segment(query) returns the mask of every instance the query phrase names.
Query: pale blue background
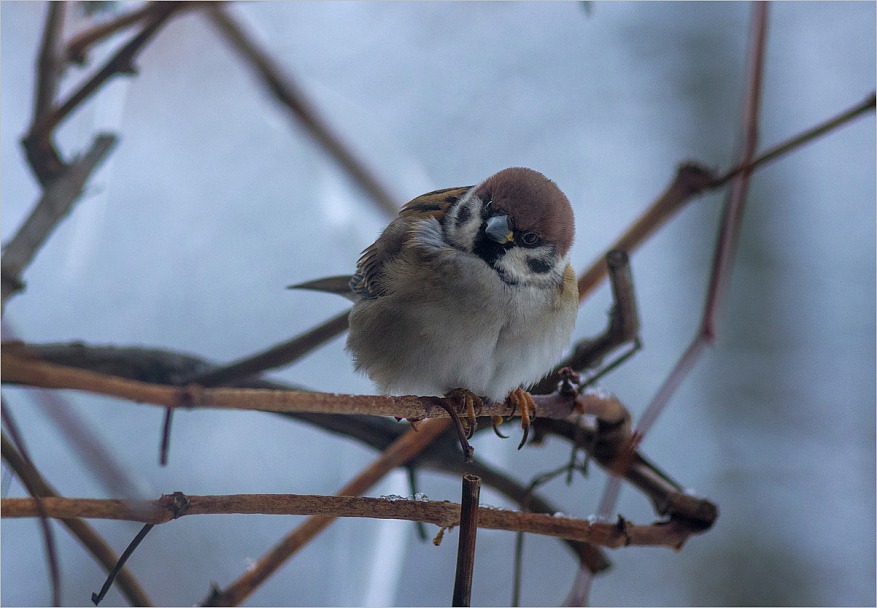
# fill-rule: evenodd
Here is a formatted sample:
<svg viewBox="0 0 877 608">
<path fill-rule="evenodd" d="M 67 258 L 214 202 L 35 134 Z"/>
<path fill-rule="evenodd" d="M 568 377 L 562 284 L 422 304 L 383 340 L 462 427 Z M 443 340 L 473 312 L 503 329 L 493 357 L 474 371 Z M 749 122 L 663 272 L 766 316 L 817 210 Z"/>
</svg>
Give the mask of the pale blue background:
<svg viewBox="0 0 877 608">
<path fill-rule="evenodd" d="M 870 116 L 757 173 L 753 181 L 740 250 L 716 346 L 707 352 L 642 447 L 673 476 L 721 506 L 716 527 L 678 552 L 633 548 L 611 552 L 616 567 L 594 585 L 593 603 L 614 605 L 875 604 L 875 120 Z M 230 6 L 402 202 L 432 188 L 471 184 L 508 165 L 532 166 L 555 180 L 574 203 L 577 225 L 574 266 L 583 268 L 667 185 L 678 162 L 692 158 L 726 169 L 736 149 L 749 11 L 745 3 L 594 3 L 587 12 L 580 3 L 339 3 L 242 4 Z M 28 340 L 163 347 L 226 362 L 297 334 L 343 308 L 340 298 L 283 290 L 288 283 L 348 271 L 387 220 L 299 128 L 287 119 L 203 17 L 193 11 L 164 29 L 138 60 L 139 76 L 117 81 L 64 125 L 59 139 L 67 155 L 85 149 L 96 129 L 116 130 L 122 140 L 71 217 L 59 227 L 25 275 L 27 291 L 10 302 L 5 317 Z M 367 449 L 269 415 L 209 411 L 177 415 L 169 467 L 156 466 L 161 417 L 158 409 L 73 393 L 62 394 L 150 496 L 179 489 L 191 494 L 261 492 L 334 493 L 375 455 Z M 771 145 L 862 100 L 875 86 L 874 3 L 776 3 L 771 11 L 763 103 L 762 144 Z M 250 605 L 449 604 L 457 535 L 449 534 L 440 548 L 418 541 L 408 523 L 345 520 L 336 524 L 250 597 Z M 695 331 L 704 297 L 721 196 L 701 197 L 633 257 L 645 349 L 604 383 L 639 414 Z M 188 518 L 156 529 L 128 563 L 156 603 L 188 605 L 203 600 L 213 580 L 225 586 L 302 518 L 217 515 Z M 46 4 L 2 2 L 2 21 L 2 236 L 6 243 L 39 195 L 18 144 L 31 115 L 34 67 Z M 40 469 L 66 496 L 109 496 L 24 390 L 3 390 Z M 44 605 L 51 600 L 38 521 L 2 521 L 2 603 Z M 523 599 L 526 604 L 553 605 L 564 599 L 577 565 L 559 542 L 534 536 L 527 541 Z M 472 602 L 498 606 L 510 602 L 513 534 L 481 532 Z M 275 377 L 328 391 L 368 392 L 369 380 L 355 375 L 339 339 Z M 524 479 L 562 463 L 569 453 L 559 441 L 521 451 L 487 433 L 475 441 L 477 454 Z M 105 576 L 64 530 L 58 527 L 65 603 L 85 605 Z M 547 488 L 566 513 L 585 517 L 596 509 L 604 478 L 595 468 L 590 480 Z M 605 287 L 580 310 L 576 339 L 601 329 L 610 301 Z M 458 479 L 424 474 L 423 489 L 433 499 L 458 499 Z M 626 487 L 618 511 L 637 523 L 653 520 L 648 503 Z M 94 523 L 119 552 L 139 529 L 133 523 Z M 397 475 L 372 493 L 408 493 Z M 69 91 L 85 74 L 71 69 L 64 86 Z M 483 502 L 506 504 L 489 490 Z M 124 601 L 112 590 L 105 605 Z M 15 482 L 8 496 L 24 494 Z"/>
</svg>

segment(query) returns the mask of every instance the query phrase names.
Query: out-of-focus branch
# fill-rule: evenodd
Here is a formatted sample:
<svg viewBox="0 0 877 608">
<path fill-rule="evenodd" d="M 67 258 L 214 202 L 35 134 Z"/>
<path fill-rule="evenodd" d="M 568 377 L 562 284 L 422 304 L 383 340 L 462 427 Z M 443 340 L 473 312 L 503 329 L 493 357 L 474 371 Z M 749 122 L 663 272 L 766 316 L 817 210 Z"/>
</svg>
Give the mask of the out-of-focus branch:
<svg viewBox="0 0 877 608">
<path fill-rule="evenodd" d="M 137 521 L 159 525 L 188 515 L 225 514 L 312 515 L 331 518 L 346 517 L 419 521 L 447 528 L 459 526 L 461 510 L 460 504 L 445 501 L 428 501 L 349 496 L 331 496 L 276 494 L 230 495 L 222 496 L 183 496 L 178 493 L 153 501 L 133 501 L 53 497 L 43 499 L 47 514 L 54 518 L 87 518 Z M 482 507 L 479 511 L 478 528 L 515 531 L 589 542 L 610 548 L 629 546 L 654 546 L 678 549 L 692 535 L 702 531 L 691 528 L 686 522 L 673 520 L 649 525 L 637 525 L 621 520 L 615 523 L 603 523 L 551 515 Z M 37 515 L 36 500 L 29 498 L 5 498 L 0 503 L 3 518 L 33 517 Z M 173 510 L 170 505 L 185 500 L 188 507 L 182 510 Z"/>
<path fill-rule="evenodd" d="M 80 542 L 84 547 L 101 565 L 108 573 L 112 570 L 118 558 L 114 551 L 93 528 L 90 524 L 79 518 L 60 518 L 62 523 Z M 58 493 L 45 480 L 36 469 L 29 466 L 4 435 L 2 439 L 2 458 L 19 477 L 28 476 L 38 496 L 45 498 L 58 497 Z M 132 606 L 149 606 L 154 605 L 128 569 L 122 569 L 117 578 L 120 590 Z"/>
<path fill-rule="evenodd" d="M 20 469 L 19 478 L 33 498 L 33 508 L 35 516 L 39 517 L 43 535 L 49 569 L 52 592 L 53 606 L 60 606 L 60 574 L 55 539 L 39 489 L 37 479 L 37 470 L 29 456 L 22 438 L 6 404 L 5 400 L 2 401 L 0 412 L 4 424 L 11 438 L 10 442 L 3 436 L 8 443 L 13 443 L 25 466 Z"/>
<path fill-rule="evenodd" d="M 3 307 L 9 297 L 24 287 L 21 277 L 23 270 L 32 260 L 36 252 L 57 224 L 70 210 L 81 194 L 87 180 L 116 143 L 116 136 L 108 134 L 97 136 L 90 149 L 84 156 L 65 167 L 62 173 L 49 182 L 41 198 L 16 234 L 3 248 L 2 263 L 2 301 Z"/>
<path fill-rule="evenodd" d="M 607 248 L 607 252 L 613 250 L 631 252 L 659 228 L 686 203 L 702 192 L 714 182 L 716 177 L 713 171 L 701 165 L 689 162 L 680 166 L 673 181 L 660 197 L 617 239 Z M 606 276 L 608 271 L 604 253 L 579 275 L 578 284 L 580 303 L 586 298 Z"/>
<path fill-rule="evenodd" d="M 64 63 L 60 51 L 61 40 L 67 6 L 67 2 L 49 2 L 37 67 L 37 83 L 34 112 L 34 121 L 38 120 L 51 106 L 54 101 L 58 85 L 64 69 Z"/>
<path fill-rule="evenodd" d="M 188 383 L 198 384 L 204 386 L 222 386 L 248 377 L 255 376 L 265 371 L 295 362 L 347 328 L 349 309 L 286 342 L 279 344 L 257 354 L 208 371 L 197 374 L 188 379 Z"/>
<path fill-rule="evenodd" d="M 726 199 L 701 326 L 698 332 L 645 410 L 637 423 L 637 436 L 642 439 L 662 412 L 671 397 L 699 359 L 705 346 L 714 340 L 716 319 L 730 276 L 752 170 L 744 170 L 735 177 Z M 755 2 L 752 7 L 744 108 L 741 120 L 741 149 L 739 167 L 752 164 L 757 148 L 759 115 L 766 43 L 768 4 Z M 621 487 L 618 475 L 609 475 L 598 509 L 598 516 L 607 516 L 615 507 Z M 585 605 L 590 587 L 591 575 L 582 570 L 570 593 L 567 603 L 577 606 Z"/>
<path fill-rule="evenodd" d="M 71 62 L 79 64 L 84 64 L 86 60 L 86 54 L 89 48 L 95 44 L 122 30 L 141 22 L 160 11 L 162 2 L 150 2 L 135 10 L 125 12 L 113 19 L 96 25 L 77 34 L 68 42 L 66 50 L 66 59 Z M 183 3 L 180 9 L 184 10 L 198 7 L 202 2 L 193 0 Z"/>
<path fill-rule="evenodd" d="M 762 152 L 755 158 L 745 163 L 741 163 L 718 178 L 710 185 L 711 189 L 723 186 L 732 179 L 744 173 L 751 173 L 765 165 L 809 143 L 813 140 L 843 126 L 870 111 L 874 111 L 877 104 L 877 98 L 873 91 L 861 102 L 840 114 L 825 121 Z"/>
<path fill-rule="evenodd" d="M 766 150 L 720 175 L 709 169 L 694 163 L 682 164 L 669 188 L 606 250 L 619 249 L 631 252 L 674 214 L 683 208 L 685 204 L 703 192 L 720 188 L 742 173 L 751 173 L 822 136 L 834 131 L 875 108 L 875 94 L 871 93 L 866 99 L 840 114 Z M 595 289 L 606 276 L 605 256 L 601 256 L 578 276 L 580 303 Z"/>
<path fill-rule="evenodd" d="M 37 117 L 23 143 L 30 164 L 41 183 L 46 185 L 63 171 L 63 164 L 58 157 L 52 142 L 52 135 L 55 129 L 64 119 L 102 86 L 111 77 L 118 74 L 131 74 L 135 72 L 134 61 L 137 54 L 156 33 L 178 7 L 180 2 L 162 2 L 155 8 L 143 29 L 112 57 L 89 79 L 78 88 L 61 104 Z"/>
<path fill-rule="evenodd" d="M 295 83 L 286 75 L 272 58 L 254 42 L 237 21 L 221 5 L 215 4 L 205 13 L 226 40 L 249 64 L 259 78 L 281 105 L 287 109 L 310 133 L 314 138 L 360 186 L 388 216 L 395 216 L 400 205 L 367 166 L 347 147 L 342 138 L 335 133 Z"/>
</svg>

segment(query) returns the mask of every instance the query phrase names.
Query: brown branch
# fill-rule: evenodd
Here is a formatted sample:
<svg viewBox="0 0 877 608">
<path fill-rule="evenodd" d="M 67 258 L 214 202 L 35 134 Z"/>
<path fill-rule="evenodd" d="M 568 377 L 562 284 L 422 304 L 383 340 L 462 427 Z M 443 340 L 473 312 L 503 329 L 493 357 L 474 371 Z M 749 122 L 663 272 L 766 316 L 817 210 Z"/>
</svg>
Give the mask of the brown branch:
<svg viewBox="0 0 877 608">
<path fill-rule="evenodd" d="M 116 143 L 116 136 L 108 134 L 97 135 L 88 152 L 82 157 L 66 167 L 60 175 L 52 179 L 47 185 L 41 198 L 16 234 L 3 248 L 2 263 L 2 302 L 4 306 L 9 297 L 24 287 L 21 278 L 22 273 L 53 229 L 70 210 L 81 194 L 87 180 L 100 164 Z"/>
<path fill-rule="evenodd" d="M 34 111 L 34 121 L 38 120 L 51 106 L 54 101 L 60 79 L 64 69 L 64 63 L 59 51 L 59 43 L 61 39 L 67 7 L 67 2 L 49 2 L 37 67 L 37 84 Z"/>
<path fill-rule="evenodd" d="M 691 162 L 681 165 L 673 182 L 657 201 L 642 214 L 607 250 L 618 249 L 631 252 L 658 228 L 695 196 L 705 191 L 718 189 L 724 186 L 732 179 L 744 172 L 751 173 L 809 143 L 814 140 L 843 126 L 867 112 L 875 110 L 875 93 L 871 93 L 866 99 L 847 110 L 789 139 L 766 150 L 747 162 L 743 162 L 719 176 L 711 170 Z M 578 276 L 580 302 L 584 300 L 600 283 L 606 277 L 605 255 L 602 255 Z"/>
<path fill-rule="evenodd" d="M 52 605 L 60 607 L 60 571 L 54 534 L 48 519 L 48 515 L 35 480 L 37 470 L 29 456 L 22 438 L 12 417 L 5 400 L 0 405 L 0 414 L 10 436 L 25 466 L 21 470 L 19 477 L 32 497 L 35 514 L 39 519 L 44 541 L 50 576 L 52 592 Z"/>
<path fill-rule="evenodd" d="M 302 358 L 327 341 L 347 329 L 349 310 L 345 311 L 286 342 L 279 344 L 257 354 L 193 376 L 187 382 L 207 386 L 220 386 L 235 382 L 281 366 L 290 364 Z"/>
<path fill-rule="evenodd" d="M 118 557 L 113 550 L 94 529 L 91 525 L 79 518 L 61 518 L 61 522 L 80 542 L 83 546 L 98 562 L 109 573 L 117 562 Z M 19 477 L 28 476 L 37 494 L 41 497 L 58 497 L 58 493 L 39 473 L 36 469 L 30 468 L 21 456 L 4 435 L 2 439 L 2 458 Z M 132 606 L 149 606 L 154 605 L 129 570 L 123 568 L 118 574 L 118 580 L 120 591 Z"/>
<path fill-rule="evenodd" d="M 462 492 L 460 510 L 460 526 L 455 581 L 452 599 L 452 606 L 471 606 L 472 579 L 474 570 L 476 539 L 479 515 L 480 477 L 470 474 L 464 474 L 462 478 Z"/>
<path fill-rule="evenodd" d="M 715 174 L 709 169 L 694 163 L 687 163 L 680 166 L 673 181 L 665 191 L 613 244 L 608 247 L 606 251 L 617 250 L 631 252 L 660 227 L 686 203 L 709 187 L 716 179 Z M 599 284 L 606 277 L 608 270 L 605 260 L 605 252 L 578 276 L 579 302 L 584 300 Z"/>
<path fill-rule="evenodd" d="M 612 468 L 617 455 L 624 450 L 631 437 L 631 419 L 628 410 L 614 396 L 593 390 L 587 390 L 576 398 L 575 411 L 596 417 L 597 425 L 595 429 L 585 419 L 563 418 L 572 405 L 560 394 L 533 397 L 538 406 L 537 417 L 533 422 L 534 442 L 541 441 L 550 435 L 559 436 L 592 455 L 601 466 Z M 116 373 L 123 373 L 155 382 L 188 376 L 188 370 L 204 369 L 208 364 L 194 358 L 165 351 L 90 347 L 79 344 L 39 346 L 3 343 L 4 356 L 0 361 L 5 382 L 10 382 L 15 365 L 23 359 L 29 364 L 37 363 L 66 371 L 85 371 L 26 358 L 25 353 L 65 362 L 75 362 Z M 381 451 L 403 434 L 401 426 L 381 417 L 348 415 L 340 416 L 297 412 L 287 414 L 330 431 L 354 438 Z M 639 455 L 625 474 L 625 478 L 647 495 L 654 504 L 658 513 L 696 518 L 700 503 L 685 511 L 674 511 L 669 505 L 678 504 L 682 487 Z M 520 504 L 527 500 L 527 489 L 508 478 L 478 463 L 464 467 L 452 441 L 431 445 L 419 459 L 419 463 L 442 471 L 461 473 L 468 469 L 478 473 L 485 482 Z M 151 383 L 135 382 L 139 386 L 159 389 L 164 392 L 186 391 L 177 387 L 157 386 Z M 250 379 L 248 385 L 280 389 L 283 385 Z M 556 508 L 539 500 L 533 503 L 533 509 L 554 512 Z M 319 392 L 279 391 L 264 391 L 258 394 L 287 393 L 322 396 Z M 105 374 L 97 374 L 101 381 L 123 379 Z M 486 417 L 480 421 L 480 428 L 490 428 L 490 419 Z M 431 411 L 446 420 L 444 410 L 438 407 Z M 379 397 L 364 397 L 370 400 L 392 399 Z M 595 568 L 602 561 L 593 556 Z M 347 397 L 337 396 L 340 402 Z"/>
<path fill-rule="evenodd" d="M 67 45 L 66 54 L 67 60 L 81 65 L 85 63 L 87 50 L 95 44 L 118 32 L 142 21 L 160 11 L 162 2 L 151 2 L 138 9 L 124 13 L 113 19 L 96 25 L 73 36 Z M 197 7 L 202 2 L 190 1 L 184 3 L 179 9 L 184 10 Z"/>
<path fill-rule="evenodd" d="M 709 188 L 716 188 L 721 187 L 734 178 L 743 173 L 751 173 L 765 165 L 803 146 L 817 138 L 841 127 L 870 111 L 876 110 L 877 100 L 873 91 L 861 102 L 840 114 L 825 121 L 791 138 L 764 151 L 748 162 L 739 164 L 718 178 Z"/>
<path fill-rule="evenodd" d="M 285 390 L 221 388 L 205 388 L 195 385 L 180 387 L 157 385 L 45 362 L 14 351 L 15 347 L 10 344 L 0 362 L 4 382 L 46 388 L 82 390 L 121 398 L 147 404 L 176 408 L 204 408 L 235 409 L 276 412 L 302 412 L 332 414 L 363 414 L 420 420 L 430 418 L 448 418 L 448 413 L 441 404 L 456 405 L 453 401 L 438 397 L 349 395 Z M 564 418 L 574 412 L 575 397 L 556 394 L 535 397 L 538 417 Z M 490 403 L 483 406 L 482 415 L 508 415 L 508 407 L 499 403 Z M 601 400 L 605 397 L 594 392 L 585 398 L 590 401 Z"/>
<path fill-rule="evenodd" d="M 381 209 L 391 216 L 395 216 L 399 209 L 399 202 L 384 187 L 380 181 L 331 128 L 296 84 L 287 76 L 273 59 L 253 41 L 236 20 L 217 4 L 205 13 L 216 28 L 249 65 L 280 104 L 284 107 L 309 131 L 311 135 L 341 166 Z"/>
<path fill-rule="evenodd" d="M 217 496 L 185 496 L 188 506 L 183 512 L 175 511 L 171 506 L 177 498 L 172 494 L 155 501 L 128 501 L 112 499 L 45 498 L 43 502 L 49 517 L 127 520 L 159 525 L 184 516 L 215 514 L 308 515 L 329 518 L 346 517 L 419 521 L 447 528 L 460 526 L 461 506 L 451 502 L 348 496 L 329 496 L 282 494 L 250 494 Z M 678 549 L 692 535 L 700 532 L 679 519 L 647 525 L 594 522 L 569 517 L 482 507 L 479 511 L 478 527 L 484 529 L 516 531 L 573 540 L 587 541 L 609 548 L 628 546 L 652 546 Z M 35 517 L 37 513 L 36 502 L 33 498 L 6 498 L 0 501 L 0 510 L 3 518 Z"/>
<path fill-rule="evenodd" d="M 143 29 L 125 45 L 112 57 L 97 72 L 70 95 L 64 102 L 38 117 L 23 142 L 30 164 L 40 181 L 45 185 L 64 168 L 51 159 L 55 148 L 51 141 L 54 130 L 63 120 L 101 87 L 111 77 L 118 74 L 133 74 L 135 70 L 133 63 L 137 54 L 156 33 L 179 6 L 180 2 L 162 2 L 157 7 Z"/>
<path fill-rule="evenodd" d="M 4 360 L 28 352 L 57 361 L 70 362 L 160 382 L 188 376 L 188 371 L 208 368 L 209 364 L 188 356 L 156 350 L 88 347 L 80 344 L 39 346 L 6 344 Z M 590 391 L 579 397 L 578 409 L 597 418 L 598 429 L 591 428 L 586 420 L 562 420 L 539 417 L 532 423 L 536 438 L 542 440 L 549 435 L 561 436 L 589 453 L 603 466 L 610 468 L 616 466 L 616 455 L 629 445 L 631 427 L 629 414 L 622 404 L 610 396 Z M 624 476 L 649 497 L 659 513 L 689 520 L 706 530 L 717 517 L 717 510 L 711 503 L 682 494 L 680 486 L 642 457 L 637 454 Z M 513 480 L 477 462 L 464 466 L 454 443 L 446 436 L 428 446 L 413 464 L 430 467 L 441 471 L 462 473 L 468 470 L 481 476 L 483 481 L 521 505 L 531 500 L 530 491 Z M 299 413 L 293 415 L 298 419 L 362 441 L 379 450 L 384 449 L 400 432 L 400 426 L 382 418 L 370 416 L 332 416 Z M 606 569 L 610 563 L 594 545 L 570 543 L 588 569 L 597 572 Z M 535 495 L 530 503 L 531 510 L 552 513 L 558 508 Z M 250 380 L 246 384 L 254 386 L 279 386 L 265 381 Z M 489 419 L 484 419 L 481 426 L 489 429 Z"/>
</svg>

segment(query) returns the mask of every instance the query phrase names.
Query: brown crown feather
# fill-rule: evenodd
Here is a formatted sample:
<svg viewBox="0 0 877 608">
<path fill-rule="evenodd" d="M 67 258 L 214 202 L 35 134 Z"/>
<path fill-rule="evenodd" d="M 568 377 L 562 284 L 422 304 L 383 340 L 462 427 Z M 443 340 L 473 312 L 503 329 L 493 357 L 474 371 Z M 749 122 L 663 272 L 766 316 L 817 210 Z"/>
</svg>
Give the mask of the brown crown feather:
<svg viewBox="0 0 877 608">
<path fill-rule="evenodd" d="M 488 178 L 476 188 L 475 194 L 483 199 L 490 198 L 495 209 L 506 213 L 512 221 L 515 231 L 535 231 L 544 240 L 554 245 L 561 256 L 565 256 L 572 244 L 575 230 L 573 211 L 568 199 L 555 183 L 539 172 L 526 168 L 516 167 L 502 170 Z"/>
</svg>

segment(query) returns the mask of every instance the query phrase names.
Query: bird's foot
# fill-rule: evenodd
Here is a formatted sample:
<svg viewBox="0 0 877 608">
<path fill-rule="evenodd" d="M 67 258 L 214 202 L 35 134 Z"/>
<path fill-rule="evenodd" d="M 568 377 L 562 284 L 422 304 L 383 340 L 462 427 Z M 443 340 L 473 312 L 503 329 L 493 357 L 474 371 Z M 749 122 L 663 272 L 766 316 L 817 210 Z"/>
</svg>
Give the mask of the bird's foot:
<svg viewBox="0 0 877 608">
<path fill-rule="evenodd" d="M 519 387 L 511 392 L 506 399 L 506 404 L 512 408 L 512 414 L 517 410 L 521 413 L 521 424 L 523 431 L 523 436 L 518 447 L 519 451 L 526 443 L 529 433 L 531 417 L 535 417 L 536 409 L 535 403 L 531 394 Z"/>
<path fill-rule="evenodd" d="M 461 414 L 465 413 L 463 426 L 466 432 L 466 438 L 469 439 L 477 429 L 477 416 L 483 408 L 484 403 L 482 398 L 465 388 L 456 388 L 449 392 L 446 396 L 456 402 L 458 408 L 456 413 Z"/>
<path fill-rule="evenodd" d="M 477 427 L 477 414 L 483 407 L 483 399 L 467 389 L 457 388 L 446 394 L 447 399 L 453 402 L 456 408 L 443 402 L 439 403 L 448 414 L 456 428 L 466 462 L 472 462 L 473 447 L 468 443 L 468 439 Z M 467 425 L 461 421 L 460 414 L 465 412 Z"/>
</svg>

